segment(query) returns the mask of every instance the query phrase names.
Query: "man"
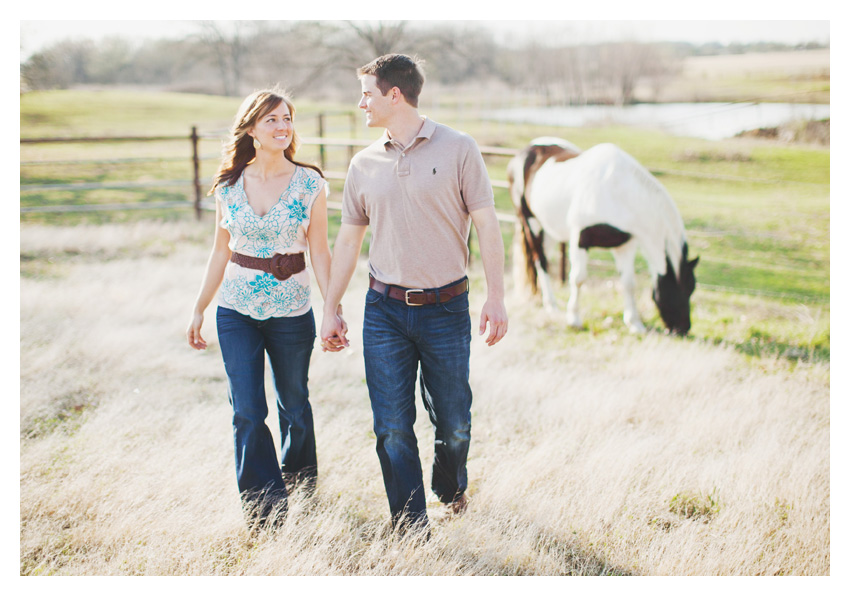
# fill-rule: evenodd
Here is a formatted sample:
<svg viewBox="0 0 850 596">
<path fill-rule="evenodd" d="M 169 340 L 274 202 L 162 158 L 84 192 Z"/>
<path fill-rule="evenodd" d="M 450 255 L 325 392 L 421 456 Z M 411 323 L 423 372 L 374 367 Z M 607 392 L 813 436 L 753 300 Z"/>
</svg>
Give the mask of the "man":
<svg viewBox="0 0 850 596">
<path fill-rule="evenodd" d="M 370 286 L 366 299 L 363 329 L 364 359 L 380 462 L 394 526 L 428 525 L 422 472 L 414 430 L 416 369 L 420 369 L 421 394 L 435 431 L 435 453 L 431 489 L 456 514 L 466 509 L 466 464 L 471 429 L 469 373 L 471 322 L 468 310 L 467 241 L 471 219 L 477 231 L 487 284 L 487 299 L 481 311 L 479 335 L 483 335 L 489 323 L 488 345 L 495 345 L 507 332 L 503 277 L 504 250 L 490 182 L 479 148 L 471 137 L 419 115 L 417 105 L 424 78 L 419 62 L 405 55 L 385 55 L 357 70 L 363 94 L 358 106 L 365 111 L 367 126 L 386 128 L 384 136 L 352 158 L 344 189 L 342 223 L 334 247 L 328 294 L 325 301 L 321 338 L 326 350 L 337 351 L 348 345 L 342 320 L 336 310 L 354 271 L 367 226 L 373 229 L 369 256 Z"/>
</svg>

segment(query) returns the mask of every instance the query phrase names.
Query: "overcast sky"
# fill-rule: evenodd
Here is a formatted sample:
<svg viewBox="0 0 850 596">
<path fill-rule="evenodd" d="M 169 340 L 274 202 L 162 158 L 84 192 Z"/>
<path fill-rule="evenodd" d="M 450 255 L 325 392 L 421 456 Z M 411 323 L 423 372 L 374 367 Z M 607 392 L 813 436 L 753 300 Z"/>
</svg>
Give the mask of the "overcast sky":
<svg viewBox="0 0 850 596">
<path fill-rule="evenodd" d="M 459 25 L 470 24 L 491 28 L 501 43 L 521 43 L 529 38 L 571 40 L 577 43 L 624 39 L 639 41 L 684 41 L 696 43 L 715 42 L 726 44 L 736 42 L 774 41 L 794 44 L 813 41 L 825 43 L 830 41 L 830 22 L 826 20 L 618 20 L 565 20 L 560 18 L 551 20 L 526 21 L 506 20 L 480 20 L 474 21 L 442 20 L 447 24 Z M 198 20 L 21 20 L 20 26 L 22 60 L 45 46 L 60 40 L 86 38 L 98 40 L 111 35 L 139 41 L 152 38 L 181 37 L 198 31 Z M 785 16 L 774 12 L 770 16 Z M 433 19 L 421 23 L 432 24 Z"/>
</svg>

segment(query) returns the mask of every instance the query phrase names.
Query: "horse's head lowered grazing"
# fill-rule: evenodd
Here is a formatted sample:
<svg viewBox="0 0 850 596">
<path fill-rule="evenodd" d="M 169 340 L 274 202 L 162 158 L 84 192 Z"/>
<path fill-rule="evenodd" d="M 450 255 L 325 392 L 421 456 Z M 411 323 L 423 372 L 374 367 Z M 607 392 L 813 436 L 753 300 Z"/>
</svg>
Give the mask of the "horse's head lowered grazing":
<svg viewBox="0 0 850 596">
<path fill-rule="evenodd" d="M 688 246 L 686 242 L 682 245 L 682 253 L 678 269 L 678 277 L 669 256 L 667 256 L 667 269 L 665 274 L 657 276 L 655 286 L 652 293 L 653 300 L 666 327 L 672 332 L 682 336 L 687 335 L 691 327 L 690 314 L 690 298 L 695 289 L 696 281 L 694 270 L 700 257 L 688 262 Z"/>
</svg>

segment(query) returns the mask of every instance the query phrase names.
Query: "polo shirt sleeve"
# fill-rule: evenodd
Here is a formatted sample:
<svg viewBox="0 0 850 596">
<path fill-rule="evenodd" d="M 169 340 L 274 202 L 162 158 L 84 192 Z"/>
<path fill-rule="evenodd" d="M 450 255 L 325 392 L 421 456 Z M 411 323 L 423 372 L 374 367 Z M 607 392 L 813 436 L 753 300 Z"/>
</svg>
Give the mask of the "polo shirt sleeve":
<svg viewBox="0 0 850 596">
<path fill-rule="evenodd" d="M 342 223 L 347 224 L 362 226 L 368 225 L 370 221 L 365 209 L 365 198 L 358 190 L 356 180 L 357 172 L 353 164 L 352 164 L 346 177 L 344 185 L 342 205 L 342 214 L 341 219 Z"/>
<path fill-rule="evenodd" d="M 461 193 L 466 209 L 470 212 L 481 208 L 495 205 L 493 190 L 483 157 L 475 141 L 471 136 L 466 135 L 467 147 L 464 159 L 461 180 Z"/>
</svg>

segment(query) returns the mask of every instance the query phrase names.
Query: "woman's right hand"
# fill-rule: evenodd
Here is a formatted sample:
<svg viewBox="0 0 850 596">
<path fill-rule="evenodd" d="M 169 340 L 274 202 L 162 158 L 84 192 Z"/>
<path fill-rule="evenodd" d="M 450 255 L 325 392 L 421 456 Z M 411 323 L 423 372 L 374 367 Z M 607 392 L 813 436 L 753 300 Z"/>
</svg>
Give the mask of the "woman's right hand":
<svg viewBox="0 0 850 596">
<path fill-rule="evenodd" d="M 191 347 L 197 350 L 202 350 L 207 348 L 207 344 L 201 335 L 201 328 L 203 323 L 204 317 L 203 313 L 195 313 L 187 329 L 187 336 L 189 344 Z"/>
<path fill-rule="evenodd" d="M 350 345 L 346 337 L 348 327 L 341 315 L 336 314 L 331 316 L 324 315 L 321 330 L 321 344 L 323 351 L 338 352 Z"/>
</svg>

